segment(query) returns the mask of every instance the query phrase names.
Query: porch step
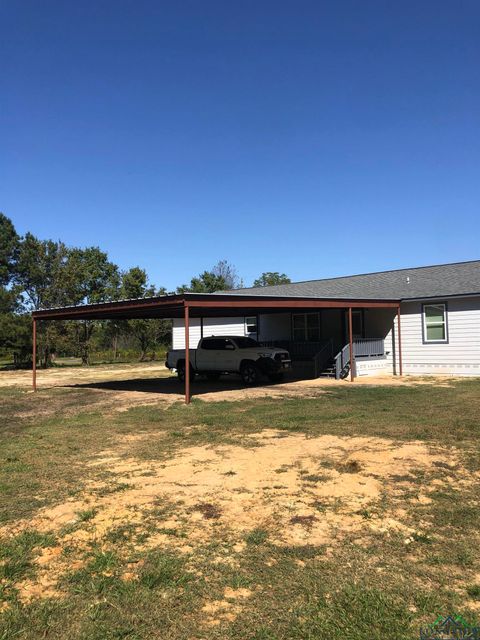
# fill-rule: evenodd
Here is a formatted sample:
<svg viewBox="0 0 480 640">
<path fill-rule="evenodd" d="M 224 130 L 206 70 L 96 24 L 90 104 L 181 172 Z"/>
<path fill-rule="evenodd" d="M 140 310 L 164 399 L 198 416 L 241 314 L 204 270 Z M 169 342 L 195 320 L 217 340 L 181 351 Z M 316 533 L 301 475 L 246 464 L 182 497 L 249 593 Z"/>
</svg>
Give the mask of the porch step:
<svg viewBox="0 0 480 640">
<path fill-rule="evenodd" d="M 328 367 L 321 372 L 319 377 L 322 377 L 335 378 L 336 373 L 335 371 L 335 367 Z"/>
</svg>

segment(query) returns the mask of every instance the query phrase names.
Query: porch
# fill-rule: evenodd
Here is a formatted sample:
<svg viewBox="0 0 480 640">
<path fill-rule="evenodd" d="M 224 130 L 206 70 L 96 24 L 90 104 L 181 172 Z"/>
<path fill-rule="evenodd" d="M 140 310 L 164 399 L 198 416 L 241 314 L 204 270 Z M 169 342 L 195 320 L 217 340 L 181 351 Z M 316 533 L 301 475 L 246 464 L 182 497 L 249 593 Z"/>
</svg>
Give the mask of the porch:
<svg viewBox="0 0 480 640">
<path fill-rule="evenodd" d="M 390 353 L 386 351 L 384 338 L 368 338 L 354 339 L 352 343 L 353 351 L 353 360 L 350 356 L 350 342 L 338 350 L 332 337 L 318 342 L 298 342 L 286 340 L 260 341 L 261 346 L 283 348 L 289 351 L 292 361 L 293 375 L 298 378 L 316 378 L 323 377 L 339 379 L 345 378 L 350 374 L 352 365 L 354 378 L 360 375 L 369 375 L 369 369 L 375 374 L 388 369 L 388 357 Z M 366 363 L 378 366 L 366 367 Z"/>
</svg>

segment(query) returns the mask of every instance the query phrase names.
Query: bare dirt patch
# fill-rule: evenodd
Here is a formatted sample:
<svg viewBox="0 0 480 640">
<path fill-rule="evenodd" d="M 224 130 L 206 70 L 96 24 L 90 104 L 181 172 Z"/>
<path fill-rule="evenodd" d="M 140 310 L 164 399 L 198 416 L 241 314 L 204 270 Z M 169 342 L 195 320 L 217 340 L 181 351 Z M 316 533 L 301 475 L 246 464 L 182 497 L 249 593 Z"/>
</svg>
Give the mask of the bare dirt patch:
<svg viewBox="0 0 480 640">
<path fill-rule="evenodd" d="M 217 626 L 224 622 L 230 622 L 234 621 L 241 611 L 243 607 L 243 603 L 251 597 L 252 591 L 246 588 L 241 588 L 235 589 L 227 587 L 224 592 L 224 598 L 221 600 L 215 600 L 206 603 L 202 609 L 205 615 L 204 625 L 209 626 Z"/>
<path fill-rule="evenodd" d="M 156 362 L 154 363 L 143 363 L 100 365 L 80 367 L 55 367 L 44 370 L 37 370 L 37 385 L 39 389 L 51 387 L 93 383 L 107 381 L 115 381 L 129 379 L 165 377 L 171 375 L 162 363 Z M 0 387 L 31 387 L 32 374 L 31 370 L 12 370 L 10 371 L 0 371 Z"/>
<path fill-rule="evenodd" d="M 17 524 L 15 532 L 28 528 L 57 533 L 62 548 L 69 546 L 68 568 L 79 562 L 85 549 L 94 542 L 105 541 L 117 527 L 130 527 L 141 533 L 154 514 L 154 532 L 145 540 L 136 544 L 136 548 L 171 547 L 180 552 L 189 552 L 221 535 L 231 543 L 232 553 L 245 549 L 242 541 L 249 532 L 259 527 L 269 531 L 269 540 L 277 545 L 298 546 L 310 545 L 331 547 L 353 532 L 360 538 L 372 531 L 387 533 L 399 530 L 407 536 L 412 533 L 404 510 L 398 508 L 390 512 L 374 512 L 383 493 L 394 495 L 400 484 L 415 482 L 415 473 L 458 463 L 452 450 L 432 450 L 422 442 L 400 442 L 370 437 L 341 437 L 329 435 L 312 438 L 269 430 L 250 437 L 249 446 L 199 446 L 183 449 L 165 462 L 141 460 L 115 455 L 115 451 L 101 452 L 89 463 L 92 469 L 104 468 L 112 474 L 109 482 L 89 482 L 82 500 L 72 499 L 52 507 L 41 509 L 31 521 Z M 24 599 L 55 592 L 58 579 L 66 569 L 65 557 L 57 550 L 48 549 L 37 558 L 37 578 L 17 585 Z M 429 502 L 428 493 L 444 482 L 470 482 L 458 469 L 455 480 L 449 475 L 430 486 L 415 485 L 417 496 L 411 500 Z M 116 492 L 106 490 L 112 481 L 124 489 Z M 222 613 L 211 610 L 212 620 L 224 619 Z M 171 506 L 164 513 L 155 511 L 159 504 Z M 119 442 L 117 454 L 123 450 L 129 437 Z M 236 615 L 235 607 L 228 606 L 223 612 Z M 11 527 L 0 532 L 4 536 L 14 533 Z"/>
</svg>

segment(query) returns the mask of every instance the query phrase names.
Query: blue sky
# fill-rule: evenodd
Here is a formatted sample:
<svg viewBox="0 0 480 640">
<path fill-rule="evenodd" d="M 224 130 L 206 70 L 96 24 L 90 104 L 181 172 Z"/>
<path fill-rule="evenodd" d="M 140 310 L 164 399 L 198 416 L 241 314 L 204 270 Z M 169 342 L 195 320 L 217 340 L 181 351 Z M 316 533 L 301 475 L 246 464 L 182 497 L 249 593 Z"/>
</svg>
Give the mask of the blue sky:
<svg viewBox="0 0 480 640">
<path fill-rule="evenodd" d="M 296 280 L 479 258 L 480 216 L 480 5 L 477 0 L 405 1 L 212 1 L 31 1 L 1 2 L 0 83 L 0 209 L 12 218 L 20 234 L 27 231 L 78 245 L 99 245 L 123 268 L 136 265 L 146 268 L 153 282 L 171 289 L 224 257 L 236 265 L 247 285 L 264 270 L 280 270 Z"/>
</svg>

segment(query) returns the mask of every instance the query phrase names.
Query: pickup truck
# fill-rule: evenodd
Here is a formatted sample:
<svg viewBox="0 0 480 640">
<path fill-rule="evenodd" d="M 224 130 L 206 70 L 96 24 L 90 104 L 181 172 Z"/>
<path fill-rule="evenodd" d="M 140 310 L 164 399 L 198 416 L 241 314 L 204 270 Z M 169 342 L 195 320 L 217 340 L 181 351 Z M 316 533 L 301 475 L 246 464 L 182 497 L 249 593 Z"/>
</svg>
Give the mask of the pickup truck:
<svg viewBox="0 0 480 640">
<path fill-rule="evenodd" d="M 291 369 L 291 361 L 289 353 L 285 349 L 264 347 L 252 338 L 243 336 L 225 336 L 217 337 L 213 336 L 201 339 L 196 349 L 189 349 L 190 373 L 191 380 L 197 374 L 205 374 L 209 380 L 217 380 L 222 373 L 239 373 L 244 384 L 250 386 L 255 385 L 259 380 L 261 374 L 266 375 L 271 381 L 279 381 L 282 377 L 284 372 Z M 178 378 L 183 381 L 185 377 L 186 358 L 185 349 L 168 351 L 166 359 L 166 367 L 177 372 Z"/>
</svg>

